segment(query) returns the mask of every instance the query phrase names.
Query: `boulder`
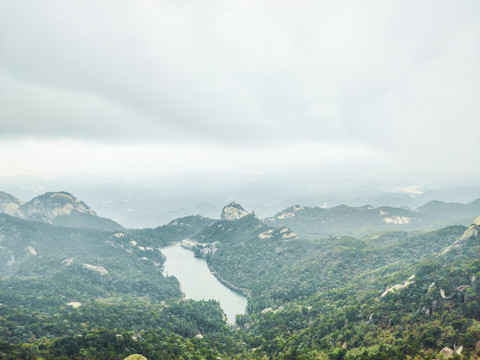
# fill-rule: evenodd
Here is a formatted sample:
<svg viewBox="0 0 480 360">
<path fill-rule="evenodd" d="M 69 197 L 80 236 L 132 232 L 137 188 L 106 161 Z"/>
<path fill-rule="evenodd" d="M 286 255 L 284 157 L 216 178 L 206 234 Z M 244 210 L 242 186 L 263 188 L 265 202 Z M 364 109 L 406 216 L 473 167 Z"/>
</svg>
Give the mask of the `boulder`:
<svg viewBox="0 0 480 360">
<path fill-rule="evenodd" d="M 125 360 L 147 360 L 147 358 L 139 354 L 133 354 L 129 356 L 124 359 Z"/>
</svg>

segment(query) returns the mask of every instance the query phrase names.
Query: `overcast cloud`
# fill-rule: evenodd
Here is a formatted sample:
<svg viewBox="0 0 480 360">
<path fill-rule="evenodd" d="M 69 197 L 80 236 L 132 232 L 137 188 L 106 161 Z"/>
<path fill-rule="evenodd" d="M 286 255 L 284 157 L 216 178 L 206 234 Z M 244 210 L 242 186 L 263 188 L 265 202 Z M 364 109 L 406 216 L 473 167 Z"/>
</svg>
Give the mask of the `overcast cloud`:
<svg viewBox="0 0 480 360">
<path fill-rule="evenodd" d="M 0 155 L 3 164 L 0 175 L 34 174 L 44 176 L 80 172 L 113 173 L 121 153 L 124 166 L 135 166 L 137 174 L 154 175 L 157 167 L 174 173 L 188 170 L 260 172 L 318 171 L 336 161 L 346 168 L 355 164 L 357 171 L 390 177 L 412 175 L 412 181 L 438 181 L 439 176 L 452 181 L 476 181 L 480 176 L 480 105 L 480 2 L 476 1 L 167 1 L 126 0 L 106 1 L 50 1 L 0 0 Z M 75 155 L 77 166 L 65 167 Z"/>
</svg>

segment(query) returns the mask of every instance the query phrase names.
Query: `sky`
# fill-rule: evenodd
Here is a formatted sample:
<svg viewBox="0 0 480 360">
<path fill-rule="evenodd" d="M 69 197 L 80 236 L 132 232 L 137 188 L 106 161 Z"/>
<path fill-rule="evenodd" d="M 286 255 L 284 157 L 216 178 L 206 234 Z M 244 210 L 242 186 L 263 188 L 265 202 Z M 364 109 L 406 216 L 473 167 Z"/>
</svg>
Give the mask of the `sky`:
<svg viewBox="0 0 480 360">
<path fill-rule="evenodd" d="M 480 2 L 475 0 L 389 1 L 250 1 L 70 0 L 0 0 L 0 177 L 28 175 L 50 178 L 84 173 L 131 178 L 142 178 L 190 173 L 292 176 L 335 181 L 345 176 L 384 181 L 394 187 L 449 183 L 478 185 L 480 177 Z"/>
</svg>

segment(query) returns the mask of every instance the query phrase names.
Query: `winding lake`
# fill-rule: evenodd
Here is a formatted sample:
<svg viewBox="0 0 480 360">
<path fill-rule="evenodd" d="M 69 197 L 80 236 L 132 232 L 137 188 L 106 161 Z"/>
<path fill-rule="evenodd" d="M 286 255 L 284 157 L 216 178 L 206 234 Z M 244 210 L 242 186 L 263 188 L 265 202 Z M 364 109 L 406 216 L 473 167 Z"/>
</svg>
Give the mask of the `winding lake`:
<svg viewBox="0 0 480 360">
<path fill-rule="evenodd" d="M 164 273 L 177 278 L 181 284 L 181 288 L 187 298 L 195 300 L 206 300 L 213 299 L 218 301 L 227 317 L 229 323 L 234 323 L 236 314 L 243 314 L 246 308 L 247 300 L 245 296 L 232 290 L 221 283 L 210 271 L 204 258 L 195 258 L 192 251 L 181 247 L 180 245 L 173 246 L 161 249 L 162 253 L 167 257 L 164 266 Z"/>
</svg>

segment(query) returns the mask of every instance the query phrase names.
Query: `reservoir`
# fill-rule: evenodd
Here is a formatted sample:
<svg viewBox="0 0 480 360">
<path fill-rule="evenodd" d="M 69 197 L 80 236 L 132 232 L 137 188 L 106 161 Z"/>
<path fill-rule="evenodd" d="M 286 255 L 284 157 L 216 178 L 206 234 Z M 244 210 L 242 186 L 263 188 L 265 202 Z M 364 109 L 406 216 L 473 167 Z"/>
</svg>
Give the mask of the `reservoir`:
<svg viewBox="0 0 480 360">
<path fill-rule="evenodd" d="M 204 258 L 195 258 L 192 251 L 181 247 L 180 245 L 173 246 L 161 249 L 162 253 L 167 257 L 164 266 L 164 273 L 175 277 L 179 280 L 182 290 L 188 299 L 199 300 L 208 300 L 212 299 L 217 300 L 227 317 L 229 323 L 234 323 L 236 314 L 244 314 L 247 303 L 246 297 L 242 294 L 232 290 L 221 283 L 210 271 Z"/>
</svg>

